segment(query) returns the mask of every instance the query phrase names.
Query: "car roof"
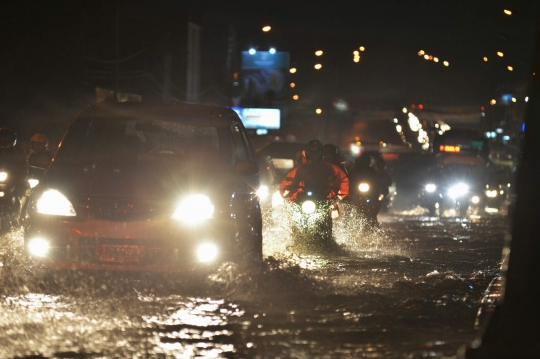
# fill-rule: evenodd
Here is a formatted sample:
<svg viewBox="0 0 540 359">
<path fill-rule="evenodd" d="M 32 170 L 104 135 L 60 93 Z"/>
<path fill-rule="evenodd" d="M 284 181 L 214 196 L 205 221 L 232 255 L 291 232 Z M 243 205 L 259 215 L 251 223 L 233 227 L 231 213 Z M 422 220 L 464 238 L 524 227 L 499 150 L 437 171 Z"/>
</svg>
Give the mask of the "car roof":
<svg viewBox="0 0 540 359">
<path fill-rule="evenodd" d="M 162 103 L 140 102 L 124 102 L 120 103 L 110 102 L 104 102 L 85 107 L 75 118 L 83 117 L 102 118 L 110 118 L 111 115 L 116 116 L 128 117 L 167 118 L 168 122 L 176 120 L 180 121 L 188 119 L 191 120 L 207 120 L 212 119 L 219 122 L 229 123 L 232 121 L 241 124 L 241 121 L 235 111 L 229 108 L 217 106 L 196 104 L 178 103 Z"/>
</svg>

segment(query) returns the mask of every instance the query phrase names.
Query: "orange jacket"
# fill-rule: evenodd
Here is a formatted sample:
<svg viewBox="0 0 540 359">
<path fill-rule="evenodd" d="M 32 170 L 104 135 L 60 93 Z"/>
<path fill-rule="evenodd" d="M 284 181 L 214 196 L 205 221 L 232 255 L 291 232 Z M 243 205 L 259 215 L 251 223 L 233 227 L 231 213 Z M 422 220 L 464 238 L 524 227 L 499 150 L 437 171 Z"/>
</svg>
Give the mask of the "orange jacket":
<svg viewBox="0 0 540 359">
<path fill-rule="evenodd" d="M 349 181 L 346 174 L 339 167 L 327 162 L 308 162 L 292 169 L 287 174 L 280 185 L 280 192 L 283 197 L 295 200 L 299 192 L 303 192 L 306 187 L 312 189 L 317 188 L 329 190 L 329 198 L 333 198 L 337 197 L 342 199 L 349 195 Z"/>
</svg>

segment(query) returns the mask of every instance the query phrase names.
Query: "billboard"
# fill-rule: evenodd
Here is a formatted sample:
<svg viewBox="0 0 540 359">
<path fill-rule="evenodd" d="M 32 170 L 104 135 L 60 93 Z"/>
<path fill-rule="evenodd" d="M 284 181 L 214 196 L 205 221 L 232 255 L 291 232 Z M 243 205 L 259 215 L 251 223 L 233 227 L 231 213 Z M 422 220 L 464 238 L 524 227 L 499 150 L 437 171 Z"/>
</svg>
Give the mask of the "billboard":
<svg viewBox="0 0 540 359">
<path fill-rule="evenodd" d="M 251 54 L 245 50 L 242 54 L 242 86 L 243 92 L 242 101 L 248 106 L 263 106 L 274 107 L 274 100 L 286 100 L 287 77 L 289 66 L 289 52 L 280 52 L 258 51 Z"/>
<path fill-rule="evenodd" d="M 260 129 L 275 130 L 280 129 L 280 118 L 281 114 L 279 109 L 259 108 L 253 108 L 231 107 L 238 115 L 242 121 L 246 129 Z"/>
</svg>

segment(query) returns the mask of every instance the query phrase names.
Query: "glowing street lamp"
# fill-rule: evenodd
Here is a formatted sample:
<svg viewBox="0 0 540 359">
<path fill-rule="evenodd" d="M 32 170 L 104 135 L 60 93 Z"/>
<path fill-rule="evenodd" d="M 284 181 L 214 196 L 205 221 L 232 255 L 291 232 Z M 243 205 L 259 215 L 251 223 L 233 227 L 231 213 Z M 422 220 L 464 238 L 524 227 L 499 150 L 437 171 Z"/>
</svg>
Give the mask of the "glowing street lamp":
<svg viewBox="0 0 540 359">
<path fill-rule="evenodd" d="M 365 47 L 364 46 L 360 46 L 359 49 L 361 51 L 365 51 Z"/>
<path fill-rule="evenodd" d="M 498 50 L 497 54 L 499 57 L 503 57 L 504 55 L 504 53 L 499 51 Z"/>
<path fill-rule="evenodd" d="M 271 26 L 267 25 L 263 27 L 262 30 L 264 32 L 269 32 L 271 30 Z"/>
<path fill-rule="evenodd" d="M 297 72 L 297 69 L 296 68 L 292 68 L 288 71 L 292 74 L 293 74 Z"/>
<path fill-rule="evenodd" d="M 422 56 L 425 55 L 425 51 L 424 50 L 420 50 L 418 53 L 418 56 Z"/>
<path fill-rule="evenodd" d="M 408 111 L 408 110 L 405 106 L 402 110 L 403 113 L 407 113 Z"/>
<path fill-rule="evenodd" d="M 315 64 L 314 67 L 316 70 L 320 70 L 322 68 L 322 64 Z"/>
<path fill-rule="evenodd" d="M 295 83 L 290 83 L 290 87 L 293 88 L 296 86 Z"/>
<path fill-rule="evenodd" d="M 513 71 L 514 70 L 512 66 L 507 66 L 507 68 L 509 71 Z"/>
<path fill-rule="evenodd" d="M 489 58 L 485 57 L 482 59 L 486 62 L 489 60 L 487 59 Z"/>
<path fill-rule="evenodd" d="M 496 104 L 496 100 L 494 99 L 493 98 L 490 102 L 491 105 L 495 105 Z"/>
<path fill-rule="evenodd" d="M 504 9 L 504 12 L 505 14 L 510 16 L 511 14 L 512 16 L 512 11 L 507 9 Z"/>
<path fill-rule="evenodd" d="M 443 65 L 448 67 L 449 66 L 449 62 L 447 61 L 445 61 L 444 60 Z"/>
<path fill-rule="evenodd" d="M 299 96 L 297 95 L 293 95 L 292 99 L 293 97 L 293 101 L 294 99 L 295 101 L 299 99 Z"/>
<path fill-rule="evenodd" d="M 322 113 L 322 109 L 318 108 L 314 111 L 318 114 L 321 114 Z"/>
<path fill-rule="evenodd" d="M 511 101 L 515 103 L 517 102 L 517 99 L 514 97 L 512 97 Z"/>
<path fill-rule="evenodd" d="M 315 50 L 315 55 L 318 56 L 322 56 L 323 55 L 323 51 L 321 50 L 317 50 L 316 52 Z"/>
<path fill-rule="evenodd" d="M 424 57 L 425 60 L 429 60 L 429 55 L 425 54 Z"/>
<path fill-rule="evenodd" d="M 438 63 L 439 61 L 440 60 L 436 57 L 434 57 L 433 60 L 434 62 Z"/>
</svg>

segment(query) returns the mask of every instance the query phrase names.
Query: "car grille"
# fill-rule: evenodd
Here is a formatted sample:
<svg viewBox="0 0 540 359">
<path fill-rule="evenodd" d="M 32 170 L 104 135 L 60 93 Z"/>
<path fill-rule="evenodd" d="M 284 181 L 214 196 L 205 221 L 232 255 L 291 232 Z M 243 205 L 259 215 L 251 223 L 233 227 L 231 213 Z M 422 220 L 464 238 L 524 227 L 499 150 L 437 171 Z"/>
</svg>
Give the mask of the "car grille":
<svg viewBox="0 0 540 359">
<path fill-rule="evenodd" d="M 112 198 L 90 197 L 72 199 L 72 203 L 77 214 L 87 216 L 96 219 L 101 220 L 121 222 L 130 221 L 142 221 L 159 217 L 165 215 L 171 211 L 167 203 L 157 201 L 128 198 Z"/>
</svg>

